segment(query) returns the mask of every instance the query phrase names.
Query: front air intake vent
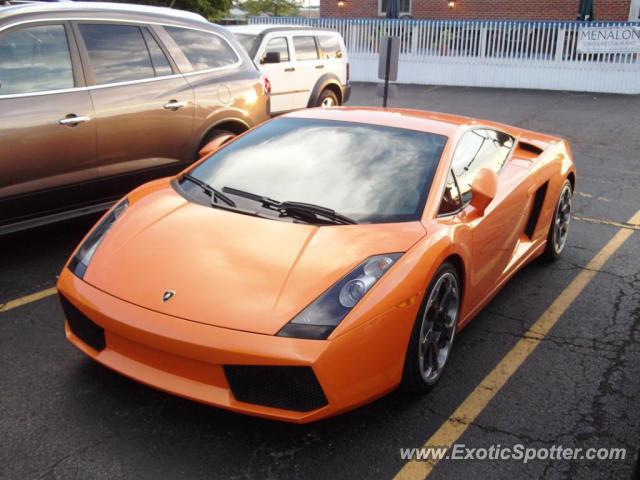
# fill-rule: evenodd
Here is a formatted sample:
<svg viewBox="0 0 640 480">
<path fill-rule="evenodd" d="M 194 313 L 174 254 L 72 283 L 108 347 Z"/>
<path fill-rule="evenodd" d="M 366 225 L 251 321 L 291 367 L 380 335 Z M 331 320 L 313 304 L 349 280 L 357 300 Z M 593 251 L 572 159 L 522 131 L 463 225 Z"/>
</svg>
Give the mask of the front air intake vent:
<svg viewBox="0 0 640 480">
<path fill-rule="evenodd" d="M 92 321 L 62 295 L 60 295 L 60 301 L 70 329 L 73 334 L 96 351 L 100 351 L 104 349 L 106 345 L 104 329 Z"/>
<path fill-rule="evenodd" d="M 314 373 L 310 367 L 286 366 L 261 366 L 227 365 L 223 369 L 234 396 L 238 401 L 299 412 L 307 412 L 326 406 L 328 402 Z"/>
</svg>

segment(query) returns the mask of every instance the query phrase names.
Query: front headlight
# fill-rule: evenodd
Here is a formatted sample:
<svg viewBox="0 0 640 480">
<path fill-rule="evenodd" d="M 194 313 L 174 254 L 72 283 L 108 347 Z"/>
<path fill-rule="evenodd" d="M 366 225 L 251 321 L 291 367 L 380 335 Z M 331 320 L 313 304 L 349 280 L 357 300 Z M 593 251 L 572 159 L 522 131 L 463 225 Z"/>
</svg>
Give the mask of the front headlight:
<svg viewBox="0 0 640 480">
<path fill-rule="evenodd" d="M 128 199 L 126 198 L 119 203 L 95 226 L 93 230 L 83 243 L 69 263 L 68 268 L 78 277 L 82 279 L 97 248 L 108 232 L 111 227 L 124 212 L 129 204 Z"/>
<path fill-rule="evenodd" d="M 336 327 L 382 276 L 400 257 L 401 253 L 378 255 L 369 258 L 335 284 L 301 312 L 278 332 L 277 336 L 311 339 L 326 339 Z"/>
</svg>

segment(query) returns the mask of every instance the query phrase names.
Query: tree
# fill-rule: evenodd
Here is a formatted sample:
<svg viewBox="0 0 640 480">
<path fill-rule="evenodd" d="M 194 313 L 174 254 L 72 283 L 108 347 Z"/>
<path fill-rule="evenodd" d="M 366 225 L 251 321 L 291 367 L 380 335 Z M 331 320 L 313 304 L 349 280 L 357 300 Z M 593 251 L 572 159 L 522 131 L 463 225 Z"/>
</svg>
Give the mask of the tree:
<svg viewBox="0 0 640 480">
<path fill-rule="evenodd" d="M 232 0 L 134 0 L 133 3 L 136 3 L 157 6 L 162 6 L 191 11 L 198 13 L 211 20 L 222 18 L 227 15 L 232 5 Z M 130 0 L 115 0 L 121 2 L 132 3 Z"/>
<path fill-rule="evenodd" d="M 240 7 L 251 15 L 269 14 L 275 16 L 294 16 L 298 15 L 299 3 L 294 0 L 246 0 L 240 4 Z"/>
</svg>

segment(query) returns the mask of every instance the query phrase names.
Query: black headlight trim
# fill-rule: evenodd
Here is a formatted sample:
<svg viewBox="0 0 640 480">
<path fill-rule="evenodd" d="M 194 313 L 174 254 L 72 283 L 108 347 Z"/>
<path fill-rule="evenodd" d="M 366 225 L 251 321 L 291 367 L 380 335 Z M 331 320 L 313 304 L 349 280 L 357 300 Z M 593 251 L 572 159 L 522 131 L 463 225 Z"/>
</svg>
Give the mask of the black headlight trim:
<svg viewBox="0 0 640 480">
<path fill-rule="evenodd" d="M 129 205 L 128 198 L 125 198 L 115 205 L 107 215 L 96 225 L 69 262 L 67 266 L 78 278 L 83 279 L 88 267 L 88 263 L 83 262 L 83 258 L 89 255 L 89 262 L 98 247 L 112 226 L 117 220 Z"/>
<path fill-rule="evenodd" d="M 370 288 L 377 283 L 398 260 L 404 253 L 397 252 L 386 254 L 374 255 L 366 259 L 355 268 L 324 292 L 301 311 L 275 335 L 283 337 L 318 340 L 326 340 L 335 329 L 359 302 L 350 307 L 343 306 L 339 300 L 340 292 L 347 283 L 363 276 L 364 268 L 370 261 L 379 257 L 387 257 L 393 260 L 391 264 L 374 283 Z M 304 317 L 310 317 L 313 321 L 304 321 Z"/>
</svg>

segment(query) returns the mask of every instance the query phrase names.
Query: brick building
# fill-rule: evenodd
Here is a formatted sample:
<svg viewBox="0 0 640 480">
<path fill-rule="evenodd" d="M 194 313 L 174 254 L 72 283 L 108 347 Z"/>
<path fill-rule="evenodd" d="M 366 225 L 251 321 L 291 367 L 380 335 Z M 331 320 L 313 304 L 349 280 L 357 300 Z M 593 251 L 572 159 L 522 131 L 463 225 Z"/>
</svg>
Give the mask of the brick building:
<svg viewBox="0 0 640 480">
<path fill-rule="evenodd" d="M 418 19 L 506 19 L 529 20 L 576 20 L 581 0 L 399 0 L 402 15 Z M 320 14 L 324 17 L 354 17 L 367 18 L 384 16 L 387 0 L 320 0 Z M 594 0 L 594 20 L 611 21 L 639 20 L 640 12 L 640 0 Z"/>
</svg>

